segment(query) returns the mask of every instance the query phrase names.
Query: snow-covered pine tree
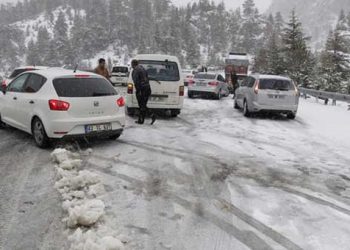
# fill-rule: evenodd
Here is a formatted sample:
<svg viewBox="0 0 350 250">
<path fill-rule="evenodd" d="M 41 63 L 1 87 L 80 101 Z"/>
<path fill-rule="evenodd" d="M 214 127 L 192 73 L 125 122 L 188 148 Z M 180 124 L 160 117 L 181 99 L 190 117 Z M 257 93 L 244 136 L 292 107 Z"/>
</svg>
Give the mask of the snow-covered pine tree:
<svg viewBox="0 0 350 250">
<path fill-rule="evenodd" d="M 309 85 L 309 77 L 313 67 L 313 63 L 311 59 L 311 53 L 308 48 L 307 45 L 308 38 L 304 35 L 303 31 L 302 24 L 299 20 L 294 9 L 293 9 L 290 15 L 290 19 L 285 28 L 283 34 L 283 47 L 284 59 L 286 63 L 287 67 L 286 72 L 298 85 L 305 86 Z"/>
</svg>

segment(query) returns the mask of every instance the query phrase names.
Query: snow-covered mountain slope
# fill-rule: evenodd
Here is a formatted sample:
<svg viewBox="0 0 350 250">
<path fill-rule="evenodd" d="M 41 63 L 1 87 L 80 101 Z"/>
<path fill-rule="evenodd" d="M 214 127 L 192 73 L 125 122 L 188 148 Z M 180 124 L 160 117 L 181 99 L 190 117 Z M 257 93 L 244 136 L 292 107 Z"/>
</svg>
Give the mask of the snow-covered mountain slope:
<svg viewBox="0 0 350 250">
<path fill-rule="evenodd" d="M 350 0 L 307 0 L 309 1 L 301 0 L 273 0 L 270 9 L 267 11 L 273 13 L 281 10 L 287 21 L 289 16 L 290 11 L 294 8 L 295 9 L 303 24 L 307 34 L 312 37 L 312 47 L 316 49 L 322 48 L 327 37 L 329 30 L 333 28 L 339 16 L 341 10 L 350 11 Z"/>
<path fill-rule="evenodd" d="M 36 41 L 38 33 L 39 28 L 45 27 L 51 36 L 52 38 L 54 31 L 54 25 L 57 19 L 60 12 L 63 12 L 65 16 L 66 22 L 68 26 L 68 30 L 69 32 L 73 25 L 73 21 L 75 14 L 72 8 L 60 6 L 49 14 L 43 13 L 36 17 L 32 19 L 20 21 L 13 24 L 15 26 L 19 28 L 24 32 L 25 36 L 25 45 L 27 46 L 31 40 Z M 85 15 L 85 12 L 83 10 L 78 14 L 82 16 Z"/>
</svg>

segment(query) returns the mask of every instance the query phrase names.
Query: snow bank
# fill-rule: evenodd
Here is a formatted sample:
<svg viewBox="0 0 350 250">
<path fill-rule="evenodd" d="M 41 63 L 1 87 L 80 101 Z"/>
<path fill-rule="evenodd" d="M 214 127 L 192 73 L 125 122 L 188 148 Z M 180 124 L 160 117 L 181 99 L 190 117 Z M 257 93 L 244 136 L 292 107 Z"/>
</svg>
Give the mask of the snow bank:
<svg viewBox="0 0 350 250">
<path fill-rule="evenodd" d="M 81 159 L 79 154 L 71 152 L 65 149 L 56 149 L 51 155 L 53 162 L 56 163 L 57 180 L 55 184 L 55 187 L 61 195 L 63 201 L 62 206 L 63 210 L 68 214 L 64 220 L 68 228 L 76 229 L 74 233 L 69 238 L 72 250 L 87 250 L 91 249 L 108 250 L 117 250 L 124 249 L 123 243 L 116 236 L 112 229 L 104 226 L 101 220 L 105 215 L 105 203 L 97 198 L 105 193 L 104 188 L 100 176 L 90 171 L 81 170 L 83 161 Z M 86 152 L 91 155 L 91 149 Z"/>
</svg>

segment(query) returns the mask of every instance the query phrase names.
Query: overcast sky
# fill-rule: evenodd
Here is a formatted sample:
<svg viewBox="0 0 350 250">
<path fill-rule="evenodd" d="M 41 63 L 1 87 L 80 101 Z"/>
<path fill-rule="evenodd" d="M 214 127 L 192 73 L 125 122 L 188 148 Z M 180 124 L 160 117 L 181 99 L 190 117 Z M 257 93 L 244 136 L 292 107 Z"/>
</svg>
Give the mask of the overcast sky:
<svg viewBox="0 0 350 250">
<path fill-rule="evenodd" d="M 245 0 L 223 0 L 225 3 L 228 8 L 236 8 L 240 6 L 241 6 L 244 1 Z M 265 11 L 269 6 L 271 2 L 271 0 L 255 0 L 255 2 L 258 7 L 261 11 Z M 190 2 L 199 1 L 197 0 L 172 0 L 173 2 L 174 3 L 180 5 L 185 5 Z M 13 3 L 18 1 L 16 0 L 0 0 L 0 3 L 4 3 L 11 2 Z M 222 0 L 213 0 L 216 2 L 221 2 Z"/>
</svg>

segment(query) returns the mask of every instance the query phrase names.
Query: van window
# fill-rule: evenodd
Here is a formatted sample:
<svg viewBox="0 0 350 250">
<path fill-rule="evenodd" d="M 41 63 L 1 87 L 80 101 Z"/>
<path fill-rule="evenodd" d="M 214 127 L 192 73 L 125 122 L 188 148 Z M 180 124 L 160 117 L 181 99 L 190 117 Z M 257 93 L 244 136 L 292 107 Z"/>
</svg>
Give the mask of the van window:
<svg viewBox="0 0 350 250">
<path fill-rule="evenodd" d="M 148 76 L 150 80 L 164 81 L 179 81 L 180 79 L 180 75 L 178 65 L 176 62 L 165 61 L 161 61 L 141 60 L 138 62 L 144 67 L 148 74 Z"/>
<path fill-rule="evenodd" d="M 293 90 L 294 88 L 293 84 L 290 80 L 272 79 L 261 79 L 259 82 L 259 89 L 279 90 L 284 91 Z"/>
<path fill-rule="evenodd" d="M 197 73 L 194 78 L 199 79 L 214 80 L 216 77 L 216 75 L 214 74 L 201 73 Z"/>
<path fill-rule="evenodd" d="M 112 72 L 115 73 L 128 73 L 128 68 L 127 67 L 123 67 L 117 66 L 118 67 L 113 67 Z"/>
<path fill-rule="evenodd" d="M 100 78 L 63 78 L 61 79 L 57 79 L 53 80 L 53 84 L 58 96 L 63 97 L 89 97 L 110 96 L 117 95 L 116 91 L 113 87 L 107 80 Z"/>
</svg>

